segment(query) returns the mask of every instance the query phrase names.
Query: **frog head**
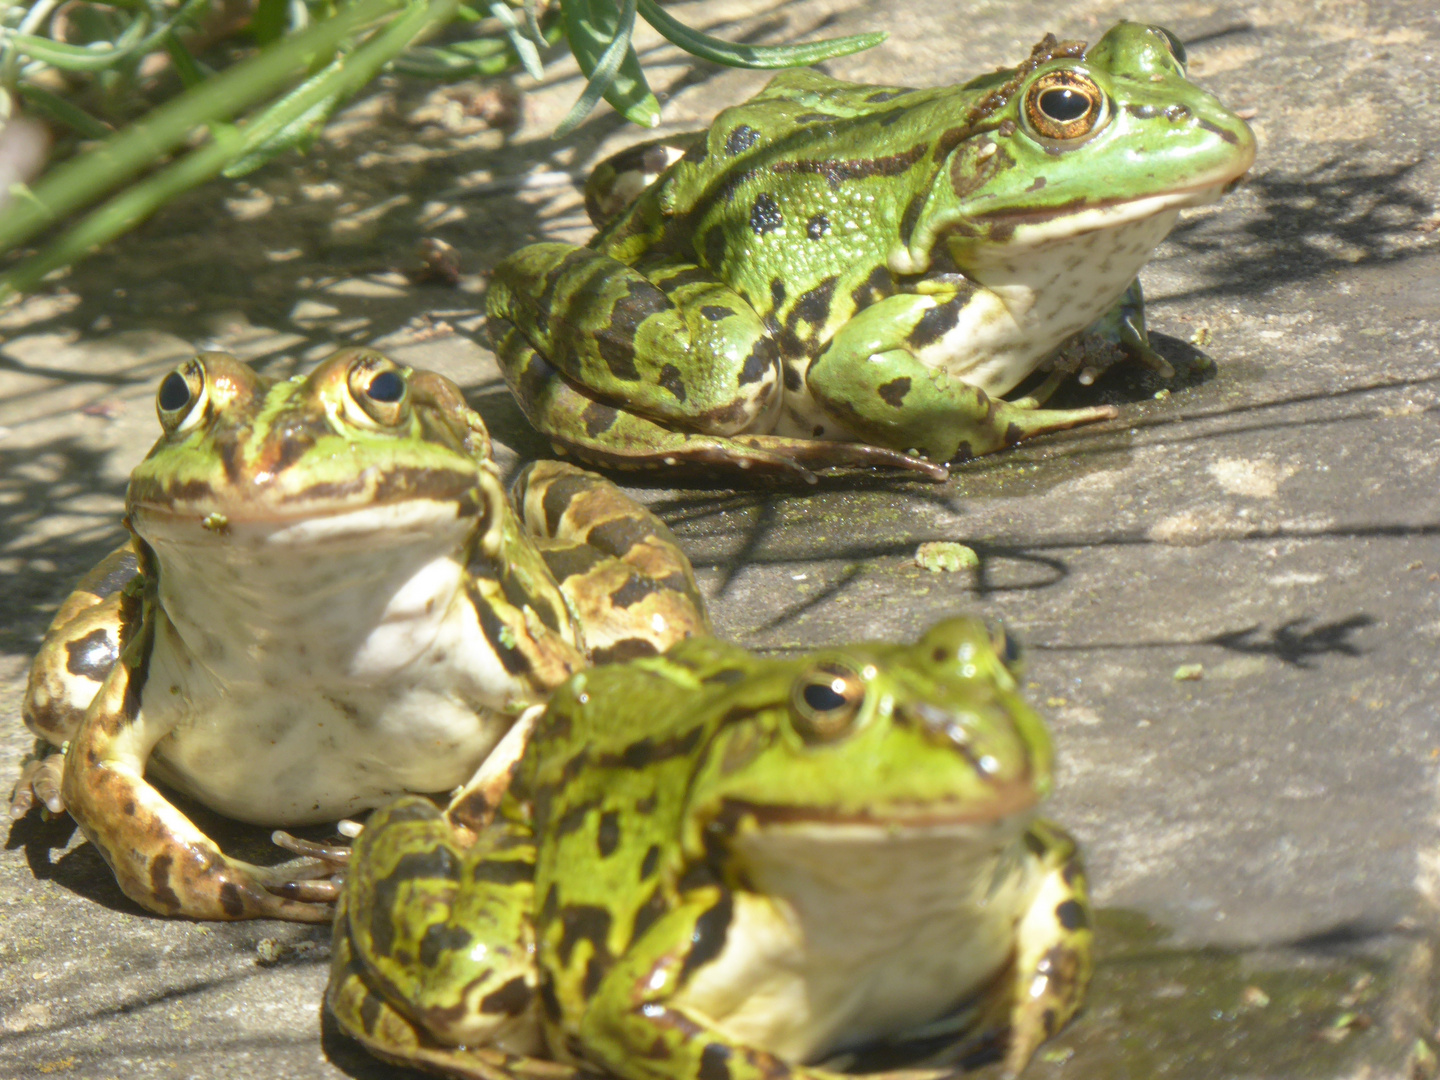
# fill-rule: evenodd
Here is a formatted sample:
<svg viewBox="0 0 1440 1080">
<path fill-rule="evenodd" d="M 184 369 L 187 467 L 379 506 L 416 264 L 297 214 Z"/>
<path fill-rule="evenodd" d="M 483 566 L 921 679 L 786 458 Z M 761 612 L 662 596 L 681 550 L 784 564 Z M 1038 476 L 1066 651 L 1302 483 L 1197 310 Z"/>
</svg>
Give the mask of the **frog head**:
<svg viewBox="0 0 1440 1080">
<path fill-rule="evenodd" d="M 890 264 L 897 272 L 924 272 L 938 250 L 946 251 L 960 269 L 984 281 L 986 267 L 1038 247 L 1152 220 L 1216 199 L 1248 170 L 1255 157 L 1255 137 L 1245 122 L 1186 77 L 1184 48 L 1173 34 L 1163 28 L 1122 21 L 1088 49 L 1046 37 L 1025 64 L 970 82 L 966 115 L 940 138 L 937 152 L 947 155 L 929 190 L 917 198 Z"/>
<path fill-rule="evenodd" d="M 201 634 L 248 622 L 295 627 L 297 633 L 359 634 L 395 618 L 407 595 L 443 609 L 442 596 L 460 586 L 465 561 L 475 547 L 502 533 L 510 514 L 484 425 L 453 383 L 437 374 L 404 368 L 371 349 L 347 349 L 335 354 L 306 376 L 279 381 L 263 377 L 232 356 L 208 351 L 186 361 L 161 379 L 155 400 L 163 434 L 131 478 L 127 495 L 128 523 L 144 544 L 142 550 L 163 607 L 177 625 Z"/>
<path fill-rule="evenodd" d="M 1017 837 L 1051 787 L 1052 750 L 1045 724 L 1021 699 L 1016 682 L 1016 657 L 1005 637 L 972 618 L 958 618 L 939 623 L 913 645 L 864 645 L 818 653 L 767 678 L 777 703 L 750 716 L 738 706 L 722 724 L 691 794 L 686 847 L 713 852 L 717 840 L 744 861 L 768 846 L 766 838 L 780 837 L 792 862 L 796 846 L 839 849 L 858 839 L 864 847 L 892 846 L 903 834 L 945 832 L 1004 843 Z"/>
</svg>

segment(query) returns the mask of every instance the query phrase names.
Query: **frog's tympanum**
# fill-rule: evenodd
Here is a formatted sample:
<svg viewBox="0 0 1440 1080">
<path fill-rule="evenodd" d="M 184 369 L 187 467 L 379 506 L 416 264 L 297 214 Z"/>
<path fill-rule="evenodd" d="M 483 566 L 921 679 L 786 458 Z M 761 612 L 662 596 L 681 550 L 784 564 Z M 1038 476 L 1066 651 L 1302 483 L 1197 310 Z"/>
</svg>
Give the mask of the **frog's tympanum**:
<svg viewBox="0 0 1440 1080">
<path fill-rule="evenodd" d="M 585 249 L 553 242 L 527 246 L 496 267 L 488 303 L 493 339 L 508 382 L 530 420 L 558 446 L 588 460 L 616 466 L 719 465 L 796 473 L 834 466 L 889 465 L 944 479 L 943 463 L 995 451 L 1026 437 L 1115 415 L 1109 406 L 1055 411 L 1039 407 L 1071 368 L 1082 367 L 1082 382 L 1122 354 L 1170 371 L 1148 343 L 1136 275 L 1183 209 L 1214 200 L 1250 167 L 1255 141 L 1245 122 L 1186 78 L 1184 47 L 1164 29 L 1121 22 L 1092 47 L 1047 36 L 1024 64 L 956 86 L 917 89 L 843 83 L 810 70 L 780 74 L 755 98 L 720 113 L 710 131 L 670 143 L 685 154 L 667 168 L 663 146 L 644 144 L 601 166 L 587 201 L 594 214 L 617 214 Z M 1023 399 L 1001 398 L 1046 365 L 1053 374 Z"/>
<path fill-rule="evenodd" d="M 1033 813 L 1051 786 L 1051 743 L 1043 723 L 1018 695 L 1011 651 L 975 619 L 951 619 L 935 626 L 914 645 L 865 644 L 767 660 L 713 639 L 692 638 L 659 657 L 581 672 L 551 697 L 490 827 L 464 849 L 431 804 L 412 798 L 377 812 L 358 841 L 337 919 L 329 1003 L 343 1028 L 383 1058 L 463 1077 L 564 1076 L 563 1064 L 632 1080 L 768 1080 L 828 1076 L 827 1057 L 948 1023 L 978 1040 L 999 1040 L 1008 1030 L 1007 1069 L 1015 1072 L 1076 1010 L 1092 966 L 1085 883 L 1072 841 Z"/>
<path fill-rule="evenodd" d="M 308 864 L 263 868 L 229 858 L 148 781 L 158 779 L 226 816 L 258 824 L 287 825 L 334 820 L 410 792 L 441 792 L 465 783 L 515 719 L 588 662 L 653 654 L 708 626 L 688 562 L 663 524 L 600 477 L 554 462 L 532 465 L 507 500 L 483 422 L 447 378 L 400 366 L 371 350 L 337 352 L 307 377 L 268 380 L 227 354 L 201 353 L 163 378 L 156 399 L 163 435 L 129 481 L 126 517 L 134 539 L 99 565 L 59 610 L 32 670 L 24 710 L 27 725 L 66 754 L 27 769 L 11 806 L 18 817 L 38 798 L 56 813 L 67 808 L 105 857 L 127 895 L 158 913 L 225 919 L 269 916 L 315 921 L 329 919 L 335 883 L 303 879 L 321 869 Z"/>
</svg>

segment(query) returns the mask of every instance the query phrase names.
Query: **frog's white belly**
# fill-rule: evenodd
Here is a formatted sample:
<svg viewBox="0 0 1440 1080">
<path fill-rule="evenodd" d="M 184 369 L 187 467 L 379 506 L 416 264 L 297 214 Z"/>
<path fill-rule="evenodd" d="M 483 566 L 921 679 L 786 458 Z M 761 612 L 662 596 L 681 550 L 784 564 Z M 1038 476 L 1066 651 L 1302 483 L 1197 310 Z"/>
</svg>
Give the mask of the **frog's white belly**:
<svg viewBox="0 0 1440 1080">
<path fill-rule="evenodd" d="M 526 691 L 491 650 L 465 586 L 466 573 L 457 556 L 472 525 L 441 506 L 429 513 L 406 508 L 407 521 L 379 508 L 296 526 L 236 522 L 218 536 L 197 526 L 147 535 L 162 560 L 160 606 L 138 723 L 141 740 L 155 742 L 148 767 L 156 776 L 228 817 L 273 826 L 332 820 L 382 803 L 400 792 L 441 792 L 464 783 L 507 728 Z"/>
<path fill-rule="evenodd" d="M 831 826 L 832 834 L 818 844 L 806 827 L 776 829 L 741 841 L 746 870 L 758 891 L 738 894 L 725 946 L 713 961 L 697 970 L 678 996 L 677 1005 L 709 1019 L 732 1038 L 790 1060 L 809 1062 L 841 1049 L 912 1030 L 950 1011 L 987 984 L 1006 963 L 1015 944 L 1015 929 L 1040 883 L 1036 865 L 1019 842 L 1023 820 L 991 826 L 937 826 L 895 833 L 876 826 Z"/>
</svg>

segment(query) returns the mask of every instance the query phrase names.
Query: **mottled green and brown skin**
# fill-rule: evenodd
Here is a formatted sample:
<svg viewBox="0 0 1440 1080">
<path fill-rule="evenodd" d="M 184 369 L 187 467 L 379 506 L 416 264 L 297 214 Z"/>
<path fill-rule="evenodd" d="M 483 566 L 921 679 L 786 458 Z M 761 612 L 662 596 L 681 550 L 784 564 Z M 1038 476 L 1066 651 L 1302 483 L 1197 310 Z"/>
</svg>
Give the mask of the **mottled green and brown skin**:
<svg viewBox="0 0 1440 1080">
<path fill-rule="evenodd" d="M 467 851 L 432 805 L 409 799 L 377 813 L 359 840 L 338 916 L 328 1002 L 342 1027 L 383 1058 L 459 1077 L 551 1076 L 558 1062 L 630 1080 L 771 1080 L 830 1076 L 820 1063 L 838 1051 L 900 1038 L 945 1018 L 974 1043 L 1005 1039 L 1006 1069 L 1013 1074 L 1078 1008 L 1092 967 L 1086 886 L 1073 841 L 1033 813 L 1051 786 L 1051 747 L 1043 722 L 1019 697 L 1010 649 L 975 619 L 951 619 L 935 626 L 914 645 L 862 644 L 772 661 L 712 639 L 692 638 L 659 657 L 583 672 L 555 694 L 538 723 L 494 822 Z"/>
<path fill-rule="evenodd" d="M 336 886 L 324 861 L 263 868 L 229 858 L 148 780 L 155 777 L 229 817 L 272 826 L 335 820 L 411 792 L 442 793 L 466 783 L 518 718 L 586 664 L 653 654 L 709 627 L 688 562 L 664 524 L 609 483 L 572 466 L 546 461 L 528 467 L 507 500 L 483 422 L 448 379 L 400 366 L 372 350 L 337 352 L 308 376 L 276 382 L 224 353 L 202 353 L 164 378 L 156 399 L 164 434 L 130 479 L 126 518 L 134 538 L 93 570 L 57 614 L 31 670 L 23 717 L 43 744 L 66 750 L 28 765 L 10 805 L 16 818 L 40 800 L 53 812 L 69 811 L 108 861 L 125 893 L 152 911 L 193 917 L 327 920 Z M 456 818 L 462 828 L 477 808 L 467 803 Z"/>
<path fill-rule="evenodd" d="M 1030 436 L 1115 415 L 1113 409 L 1046 410 L 1039 407 L 1072 365 L 1082 366 L 1082 381 L 1126 353 L 1168 372 L 1148 343 L 1136 274 L 1185 207 L 1211 201 L 1250 168 L 1256 144 L 1247 124 L 1185 77 L 1183 48 L 1167 30 L 1122 22 L 1091 48 L 1046 37 L 1024 64 L 957 86 L 915 89 L 842 83 L 812 71 L 783 72 L 752 100 L 721 112 L 709 132 L 670 141 L 684 155 L 669 165 L 662 145 L 641 145 L 602 165 L 586 196 L 593 214 L 616 215 L 586 248 L 549 242 L 524 248 L 496 267 L 488 302 L 493 340 L 509 385 L 532 423 L 561 447 L 591 461 L 623 467 L 726 466 L 806 476 L 825 467 L 885 465 L 944 479 L 943 463 L 988 453 Z M 1056 373 L 1023 400 L 1001 398 L 1048 363 Z"/>
</svg>

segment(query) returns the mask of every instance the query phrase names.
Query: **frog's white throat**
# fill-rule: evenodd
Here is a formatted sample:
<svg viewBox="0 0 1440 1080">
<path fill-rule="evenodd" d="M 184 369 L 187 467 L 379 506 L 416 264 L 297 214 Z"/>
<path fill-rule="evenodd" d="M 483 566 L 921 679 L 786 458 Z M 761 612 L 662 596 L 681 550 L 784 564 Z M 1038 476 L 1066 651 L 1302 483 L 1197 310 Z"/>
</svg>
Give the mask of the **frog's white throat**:
<svg viewBox="0 0 1440 1080">
<path fill-rule="evenodd" d="M 714 960 L 696 970 L 681 992 L 682 1000 L 736 1039 L 792 1060 L 812 1062 L 837 1050 L 915 1028 L 949 1012 L 992 979 L 1009 959 L 1016 923 L 1039 884 L 1038 870 L 1022 839 L 1030 814 L 1015 814 L 995 822 L 913 825 L 800 823 L 770 826 L 736 838 L 735 850 L 744 867 L 748 890 L 737 892 L 726 943 Z"/>
<path fill-rule="evenodd" d="M 1173 229 L 1181 209 L 1215 201 L 1225 186 L 1219 182 L 1205 187 L 1118 202 L 1055 218 L 1018 219 L 1008 243 L 961 244 L 954 257 L 966 275 L 981 286 L 946 334 L 920 351 L 920 360 L 994 396 L 1004 395 L 1025 379 L 1050 352 L 1074 334 L 1088 327 L 1116 304 L 1157 247 Z"/>
<path fill-rule="evenodd" d="M 190 653 L 208 666 L 241 669 L 224 671 L 226 678 L 264 679 L 272 663 L 293 673 L 296 654 L 311 656 L 314 681 L 385 679 L 433 643 L 463 586 L 465 545 L 476 519 L 458 516 L 456 502 L 416 500 L 300 519 L 203 522 L 196 518 L 132 511 L 132 522 L 159 562 L 159 605 Z"/>
</svg>

